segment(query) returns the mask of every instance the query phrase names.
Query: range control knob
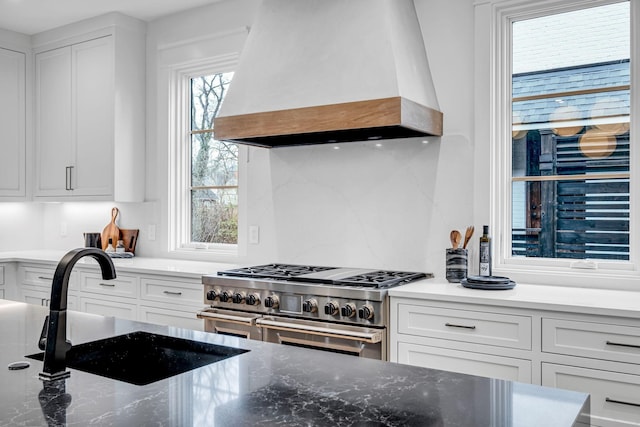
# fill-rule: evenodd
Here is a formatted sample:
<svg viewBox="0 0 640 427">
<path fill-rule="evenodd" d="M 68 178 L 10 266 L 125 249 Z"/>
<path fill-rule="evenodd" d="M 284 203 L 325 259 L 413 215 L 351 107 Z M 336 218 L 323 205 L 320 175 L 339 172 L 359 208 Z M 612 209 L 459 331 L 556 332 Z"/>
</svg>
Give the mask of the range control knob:
<svg viewBox="0 0 640 427">
<path fill-rule="evenodd" d="M 359 308 L 358 313 L 358 317 L 362 319 L 369 320 L 371 320 L 374 316 L 374 310 L 372 306 L 367 304 Z"/>
<path fill-rule="evenodd" d="M 325 304 L 324 308 L 324 312 L 325 314 L 334 316 L 338 314 L 339 310 L 339 305 L 334 301 L 330 301 Z"/>
<path fill-rule="evenodd" d="M 253 306 L 261 304 L 260 303 L 260 299 L 258 294 L 251 294 L 247 296 L 245 300 L 246 304 Z"/>
<path fill-rule="evenodd" d="M 216 290 L 209 290 L 206 295 L 206 299 L 209 301 L 215 301 L 219 296 L 219 292 Z"/>
<path fill-rule="evenodd" d="M 303 302 L 302 308 L 303 312 L 313 313 L 317 312 L 317 303 L 316 299 L 308 299 Z"/>
<path fill-rule="evenodd" d="M 240 304 L 244 302 L 245 300 L 245 292 L 237 292 L 233 294 L 232 299 L 233 303 L 238 304 Z"/>
<path fill-rule="evenodd" d="M 230 291 L 223 291 L 220 295 L 220 301 L 225 302 L 229 302 L 231 301 L 233 297 L 233 293 Z"/>
<path fill-rule="evenodd" d="M 265 307 L 270 308 L 278 308 L 279 304 L 279 298 L 275 295 L 271 295 L 266 298 L 264 302 Z"/>
<path fill-rule="evenodd" d="M 341 307 L 341 316 L 349 318 L 355 316 L 356 312 L 356 308 L 355 304 L 351 303 L 348 303 Z"/>
</svg>

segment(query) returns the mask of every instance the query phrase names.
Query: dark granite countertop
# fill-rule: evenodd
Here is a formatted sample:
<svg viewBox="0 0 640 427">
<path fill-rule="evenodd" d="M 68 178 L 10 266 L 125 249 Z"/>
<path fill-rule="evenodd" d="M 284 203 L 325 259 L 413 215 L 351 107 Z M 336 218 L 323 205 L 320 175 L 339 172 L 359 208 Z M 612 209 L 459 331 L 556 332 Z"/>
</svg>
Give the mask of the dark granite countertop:
<svg viewBox="0 0 640 427">
<path fill-rule="evenodd" d="M 133 426 L 326 426 L 557 426 L 588 425 L 589 395 L 536 386 L 446 372 L 267 343 L 73 312 L 69 312 L 68 338 L 75 344 L 141 330 L 250 350 L 246 353 L 144 386 L 113 380 L 72 369 L 70 378 L 57 382 L 60 394 L 44 399 L 44 384 L 38 377 L 43 363 L 24 356 L 39 352 L 36 344 L 48 309 L 0 299 L 0 357 L 3 367 L 0 379 L 0 426 L 34 426 L 47 425 L 43 409 L 52 415 L 51 423 L 64 421 L 71 426 L 110 425 Z M 9 363 L 28 359 L 32 366 L 23 370 L 8 370 Z"/>
</svg>

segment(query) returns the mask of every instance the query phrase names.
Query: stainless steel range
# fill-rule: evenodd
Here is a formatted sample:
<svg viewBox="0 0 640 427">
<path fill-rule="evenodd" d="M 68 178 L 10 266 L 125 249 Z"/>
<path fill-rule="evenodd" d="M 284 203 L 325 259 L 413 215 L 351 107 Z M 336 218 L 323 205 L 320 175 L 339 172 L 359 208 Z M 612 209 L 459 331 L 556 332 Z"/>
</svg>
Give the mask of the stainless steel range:
<svg viewBox="0 0 640 427">
<path fill-rule="evenodd" d="M 387 351 L 389 318 L 388 288 L 433 276 L 426 273 L 283 264 L 269 264 L 217 272 L 219 274 L 203 276 L 205 308 L 197 316 L 205 320 L 205 331 L 283 344 L 313 348 L 383 360 L 387 360 Z"/>
</svg>

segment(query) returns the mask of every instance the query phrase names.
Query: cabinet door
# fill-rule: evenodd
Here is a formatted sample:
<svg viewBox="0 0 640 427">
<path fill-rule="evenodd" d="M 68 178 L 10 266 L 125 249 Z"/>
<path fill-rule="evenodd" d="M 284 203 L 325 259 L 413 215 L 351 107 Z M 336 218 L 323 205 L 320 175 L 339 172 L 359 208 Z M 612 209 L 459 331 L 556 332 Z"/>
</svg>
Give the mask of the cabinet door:
<svg viewBox="0 0 640 427">
<path fill-rule="evenodd" d="M 154 307 L 150 307 L 140 306 L 138 311 L 139 315 L 139 320 L 145 322 L 182 328 L 201 331 L 204 330 L 204 321 L 196 317 L 195 311 L 185 311 L 171 310 Z"/>
<path fill-rule="evenodd" d="M 50 299 L 51 295 L 50 292 L 45 291 L 38 289 L 22 288 L 20 292 L 20 301 L 30 304 L 34 305 L 38 305 L 48 307 L 50 303 Z M 77 300 L 75 295 L 67 295 L 67 309 L 72 310 L 77 310 Z"/>
<path fill-rule="evenodd" d="M 98 299 L 82 296 L 80 296 L 80 311 L 105 316 L 111 316 L 128 320 L 136 320 L 137 316 L 137 306 L 138 305 L 104 298 Z"/>
<path fill-rule="evenodd" d="M 421 345 L 401 342 L 397 342 L 398 362 L 400 363 L 429 368 L 500 379 L 530 383 L 532 378 L 531 361 L 521 359 L 456 350 Z"/>
<path fill-rule="evenodd" d="M 587 393 L 591 394 L 591 424 L 606 427 L 640 426 L 640 376 L 608 371 L 546 363 L 542 363 L 542 385 Z"/>
<path fill-rule="evenodd" d="M 6 196 L 11 197 L 26 197 L 26 188 L 25 184 L 26 174 L 25 170 L 26 162 L 25 154 L 26 142 L 25 114 L 26 110 L 25 103 L 25 54 L 0 48 L 0 154 L 0 197 Z"/>
<path fill-rule="evenodd" d="M 72 62 L 72 128 L 74 132 L 73 143 L 74 160 L 71 175 L 71 184 L 74 196 L 104 196 L 113 194 L 114 152 L 113 138 L 114 130 L 114 86 L 114 76 L 112 52 L 112 37 L 109 36 L 77 44 L 71 47 Z"/>
<path fill-rule="evenodd" d="M 41 53 L 35 55 L 36 89 L 36 173 L 35 196 L 53 196 L 68 195 L 68 174 L 71 163 L 72 136 L 71 131 L 71 47 L 65 47 Z"/>
</svg>

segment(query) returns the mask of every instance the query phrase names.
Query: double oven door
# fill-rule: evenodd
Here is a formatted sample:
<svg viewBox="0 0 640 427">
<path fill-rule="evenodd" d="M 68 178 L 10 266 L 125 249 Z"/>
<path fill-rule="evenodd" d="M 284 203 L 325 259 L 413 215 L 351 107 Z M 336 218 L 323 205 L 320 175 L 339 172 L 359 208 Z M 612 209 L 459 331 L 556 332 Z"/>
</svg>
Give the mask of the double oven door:
<svg viewBox="0 0 640 427">
<path fill-rule="evenodd" d="M 386 329 L 347 325 L 321 321 L 305 320 L 281 316 L 277 316 L 212 308 L 206 308 L 198 313 L 198 317 L 205 320 L 205 331 L 274 343 L 321 350 L 380 360 L 386 360 Z"/>
</svg>

